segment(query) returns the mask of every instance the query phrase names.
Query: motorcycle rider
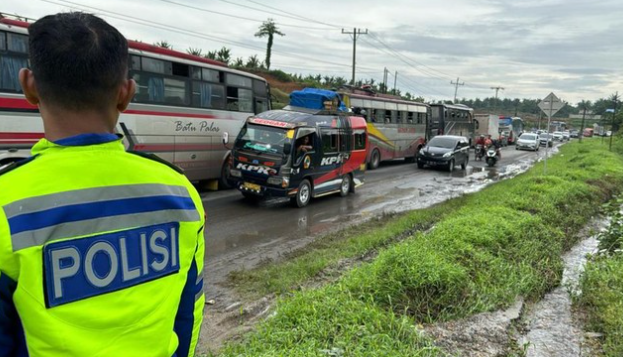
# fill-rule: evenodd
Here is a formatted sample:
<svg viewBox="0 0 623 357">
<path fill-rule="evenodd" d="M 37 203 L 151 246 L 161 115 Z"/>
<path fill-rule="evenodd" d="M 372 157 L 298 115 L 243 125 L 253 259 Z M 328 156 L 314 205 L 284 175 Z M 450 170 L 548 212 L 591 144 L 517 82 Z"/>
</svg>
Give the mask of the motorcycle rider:
<svg viewBox="0 0 623 357">
<path fill-rule="evenodd" d="M 484 156 L 485 148 L 485 135 L 480 135 L 480 137 L 476 140 L 475 145 L 476 145 L 475 150 L 476 150 L 475 154 L 475 158 L 478 159 L 483 157 Z"/>
</svg>

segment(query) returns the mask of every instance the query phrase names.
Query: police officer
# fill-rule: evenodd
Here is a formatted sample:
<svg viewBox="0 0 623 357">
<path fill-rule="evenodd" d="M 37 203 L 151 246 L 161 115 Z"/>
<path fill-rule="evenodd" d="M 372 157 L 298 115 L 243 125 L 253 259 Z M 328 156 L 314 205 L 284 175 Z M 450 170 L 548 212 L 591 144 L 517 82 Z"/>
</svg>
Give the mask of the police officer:
<svg viewBox="0 0 623 357">
<path fill-rule="evenodd" d="M 2 169 L 0 180 L 0 355 L 59 356 L 192 356 L 197 342 L 204 303 L 202 274 L 204 255 L 204 214 L 200 197 L 179 169 L 155 157 L 125 152 L 121 136 L 114 133 L 119 114 L 126 109 L 135 92 L 135 82 L 128 78 L 128 47 L 126 39 L 115 29 L 99 18 L 86 13 L 64 13 L 44 17 L 29 26 L 30 69 L 21 69 L 19 77 L 26 99 L 40 109 L 46 136 L 33 147 L 31 159 Z"/>
</svg>

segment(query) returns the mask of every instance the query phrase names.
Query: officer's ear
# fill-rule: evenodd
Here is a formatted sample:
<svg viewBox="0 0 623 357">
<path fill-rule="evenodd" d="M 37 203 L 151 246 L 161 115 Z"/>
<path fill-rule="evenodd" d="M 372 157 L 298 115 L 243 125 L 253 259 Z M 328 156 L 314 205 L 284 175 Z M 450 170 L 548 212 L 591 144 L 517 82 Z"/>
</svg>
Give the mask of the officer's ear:
<svg viewBox="0 0 623 357">
<path fill-rule="evenodd" d="M 22 68 L 19 72 L 19 81 L 22 88 L 24 94 L 28 102 L 33 105 L 38 105 L 40 101 L 39 95 L 36 87 L 34 75 L 31 70 L 26 68 Z"/>
<path fill-rule="evenodd" d="M 120 86 L 118 95 L 117 100 L 117 108 L 120 113 L 126 110 L 134 95 L 136 90 L 136 82 L 132 79 L 125 79 Z"/>
</svg>

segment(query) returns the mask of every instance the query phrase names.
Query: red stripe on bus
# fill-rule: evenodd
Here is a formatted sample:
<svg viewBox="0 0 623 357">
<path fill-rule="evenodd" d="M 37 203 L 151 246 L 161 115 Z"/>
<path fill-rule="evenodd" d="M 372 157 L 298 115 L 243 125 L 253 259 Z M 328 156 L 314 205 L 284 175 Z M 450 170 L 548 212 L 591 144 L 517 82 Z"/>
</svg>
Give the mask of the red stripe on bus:
<svg viewBox="0 0 623 357">
<path fill-rule="evenodd" d="M 130 109 L 122 112 L 126 114 L 147 115 L 160 116 L 177 117 L 194 118 L 205 119 L 215 119 L 217 116 L 210 114 L 202 114 L 182 113 L 164 112 L 144 110 Z M 26 99 L 4 98 L 0 98 L 0 108 L 7 109 L 33 109 L 37 110 L 39 108 L 36 106 L 29 104 Z"/>
<path fill-rule="evenodd" d="M 32 145 L 36 144 L 39 141 L 21 140 L 2 140 L 1 142 L 0 140 L 0 145 L 10 144 L 15 145 L 15 144 Z"/>
<path fill-rule="evenodd" d="M 2 131 L 4 132 L 0 132 L 0 139 L 9 139 L 13 140 L 22 139 L 39 139 L 43 138 L 44 134 L 42 133 L 26 133 L 14 132 Z"/>
<path fill-rule="evenodd" d="M 2 108 L 15 109 L 33 109 L 38 110 L 38 107 L 29 103 L 26 99 L 10 98 L 0 98 L 0 107 Z"/>
</svg>

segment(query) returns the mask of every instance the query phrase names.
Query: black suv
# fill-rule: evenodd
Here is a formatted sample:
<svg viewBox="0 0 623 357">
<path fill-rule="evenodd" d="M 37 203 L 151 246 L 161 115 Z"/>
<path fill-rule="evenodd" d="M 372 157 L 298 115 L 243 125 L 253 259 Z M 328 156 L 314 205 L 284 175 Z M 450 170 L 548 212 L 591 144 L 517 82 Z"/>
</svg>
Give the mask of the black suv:
<svg viewBox="0 0 623 357">
<path fill-rule="evenodd" d="M 419 151 L 417 158 L 417 162 L 418 168 L 422 168 L 426 165 L 431 166 L 442 166 L 446 168 L 450 171 L 454 170 L 455 165 L 460 165 L 463 170 L 466 168 L 469 158 L 469 142 L 467 137 L 446 135 L 439 135 L 431 139 L 424 148 Z"/>
</svg>

